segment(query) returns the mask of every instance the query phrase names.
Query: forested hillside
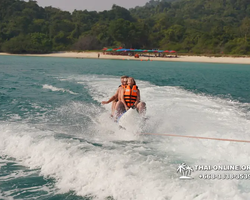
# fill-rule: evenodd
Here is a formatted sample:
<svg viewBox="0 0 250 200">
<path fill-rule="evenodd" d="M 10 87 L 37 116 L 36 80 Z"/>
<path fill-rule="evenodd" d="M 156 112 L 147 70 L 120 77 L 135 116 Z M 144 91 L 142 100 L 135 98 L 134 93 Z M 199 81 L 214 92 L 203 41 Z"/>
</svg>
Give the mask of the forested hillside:
<svg viewBox="0 0 250 200">
<path fill-rule="evenodd" d="M 19 0 L 0 0 L 0 50 L 5 52 L 18 53 L 43 53 L 62 50 L 99 50 L 105 47 L 113 47 L 122 46 L 126 48 L 166 49 L 180 52 L 197 54 L 202 53 L 250 54 L 250 4 L 249 0 L 165 0 L 157 1 L 151 0 L 144 6 L 128 10 L 114 4 L 111 10 L 101 12 L 76 10 L 71 13 L 66 11 L 51 7 L 40 8 L 35 1 L 31 1 L 27 2 Z"/>
</svg>

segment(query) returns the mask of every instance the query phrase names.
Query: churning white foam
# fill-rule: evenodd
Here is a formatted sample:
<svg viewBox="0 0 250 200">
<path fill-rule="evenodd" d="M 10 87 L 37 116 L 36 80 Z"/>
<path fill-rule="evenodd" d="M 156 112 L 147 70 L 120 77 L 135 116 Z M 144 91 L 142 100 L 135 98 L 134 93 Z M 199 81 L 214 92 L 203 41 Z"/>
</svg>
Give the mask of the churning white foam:
<svg viewBox="0 0 250 200">
<path fill-rule="evenodd" d="M 14 198 L 12 197 L 6 197 L 5 194 L 2 193 L 0 188 L 0 199 L 3 200 L 14 200 Z"/>
<path fill-rule="evenodd" d="M 55 91 L 68 92 L 68 93 L 76 95 L 78 93 L 75 93 L 67 89 L 54 87 L 54 86 L 46 84 L 44 84 L 43 87 L 43 89 L 48 89 L 52 91 Z"/>
<path fill-rule="evenodd" d="M 54 178 L 56 187 L 63 193 L 73 190 L 77 195 L 86 196 L 91 196 L 95 199 L 104 199 L 111 196 L 115 199 L 167 199 L 176 200 L 183 199 L 187 200 L 234 199 L 248 199 L 250 192 L 248 181 L 230 180 L 202 180 L 198 178 L 199 172 L 192 172 L 193 179 L 189 181 L 181 181 L 176 171 L 177 166 L 184 162 L 191 166 L 198 165 L 230 164 L 237 165 L 247 165 L 250 161 L 249 144 L 228 142 L 154 136 L 138 135 L 118 128 L 116 124 L 109 118 L 110 104 L 102 107 L 103 113 L 97 112 L 95 106 L 82 105 L 78 103 L 72 103 L 59 109 L 60 115 L 66 114 L 65 120 L 69 120 L 74 125 L 74 120 L 70 119 L 75 115 L 80 116 L 86 111 L 86 116 L 91 116 L 90 120 L 92 124 L 90 128 L 85 129 L 86 124 L 82 124 L 82 135 L 79 131 L 74 137 L 57 138 L 54 131 L 46 130 L 46 123 L 43 129 L 39 129 L 31 125 L 19 123 L 0 124 L 0 154 L 15 158 L 24 165 L 34 169 L 40 169 L 42 176 Z M 145 82 L 136 80 L 141 92 L 142 100 L 147 103 L 147 115 L 149 119 L 141 131 L 153 133 L 168 133 L 182 135 L 243 139 L 250 140 L 250 123 L 240 108 L 239 103 L 218 98 L 195 94 L 176 87 L 158 86 Z M 73 80 L 89 89 L 89 92 L 96 101 L 106 100 L 114 94 L 119 84 L 119 77 L 93 76 L 70 77 L 67 81 Z M 74 134 L 74 128 L 64 129 L 70 135 Z"/>
</svg>

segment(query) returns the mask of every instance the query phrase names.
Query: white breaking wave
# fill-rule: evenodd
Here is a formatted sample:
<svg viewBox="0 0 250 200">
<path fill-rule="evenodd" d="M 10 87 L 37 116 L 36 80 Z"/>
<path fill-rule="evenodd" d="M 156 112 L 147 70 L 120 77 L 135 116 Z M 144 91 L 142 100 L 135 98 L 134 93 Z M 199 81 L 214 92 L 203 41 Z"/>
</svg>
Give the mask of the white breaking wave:
<svg viewBox="0 0 250 200">
<path fill-rule="evenodd" d="M 72 94 L 76 95 L 78 93 L 75 93 L 67 89 L 62 88 L 58 88 L 50 85 L 45 84 L 44 86 L 43 84 L 43 89 L 48 89 L 52 91 L 56 91 L 67 92 L 71 94 Z"/>
</svg>

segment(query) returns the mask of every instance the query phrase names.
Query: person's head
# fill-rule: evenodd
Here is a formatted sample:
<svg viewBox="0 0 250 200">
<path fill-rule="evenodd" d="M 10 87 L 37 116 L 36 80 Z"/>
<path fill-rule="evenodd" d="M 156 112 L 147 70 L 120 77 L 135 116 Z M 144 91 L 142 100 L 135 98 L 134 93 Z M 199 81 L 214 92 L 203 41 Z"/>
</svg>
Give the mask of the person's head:
<svg viewBox="0 0 250 200">
<path fill-rule="evenodd" d="M 136 84 L 134 78 L 130 77 L 129 77 L 127 81 L 127 84 L 130 86 L 132 86 Z"/>
<path fill-rule="evenodd" d="M 121 84 L 123 85 L 127 85 L 127 81 L 129 77 L 127 76 L 121 76 Z"/>
</svg>

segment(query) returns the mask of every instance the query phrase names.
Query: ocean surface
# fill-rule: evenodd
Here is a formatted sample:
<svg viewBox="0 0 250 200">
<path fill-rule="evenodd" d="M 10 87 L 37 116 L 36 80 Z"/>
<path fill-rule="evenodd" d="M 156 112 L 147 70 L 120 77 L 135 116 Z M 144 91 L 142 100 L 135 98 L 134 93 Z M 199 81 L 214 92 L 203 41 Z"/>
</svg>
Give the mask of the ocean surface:
<svg viewBox="0 0 250 200">
<path fill-rule="evenodd" d="M 0 56 L 0 199 L 29 199 L 116 200 L 230 200 L 250 199 L 250 170 L 240 171 L 197 171 L 194 166 L 250 166 L 250 143 L 245 143 L 159 136 L 153 134 L 168 134 L 244 140 L 250 141 L 250 65 L 197 63 L 116 60 L 57 58 L 14 56 Z M 118 125 L 110 119 L 110 104 L 104 106 L 99 102 L 110 99 L 120 84 L 119 76 L 128 75 L 134 77 L 140 90 L 142 100 L 146 102 L 148 120 L 141 126 L 135 121 L 131 124 L 130 131 L 119 129 Z M 183 163 L 193 168 L 190 180 L 180 180 L 181 173 L 177 173 L 177 167 Z M 213 178 L 200 178 L 207 174 L 217 175 Z M 217 177 L 232 175 L 230 179 Z M 238 178 L 238 174 L 246 175 L 246 178 Z M 146 135 L 142 133 L 151 133 L 154 135 Z"/>
</svg>

